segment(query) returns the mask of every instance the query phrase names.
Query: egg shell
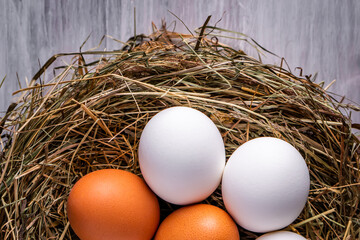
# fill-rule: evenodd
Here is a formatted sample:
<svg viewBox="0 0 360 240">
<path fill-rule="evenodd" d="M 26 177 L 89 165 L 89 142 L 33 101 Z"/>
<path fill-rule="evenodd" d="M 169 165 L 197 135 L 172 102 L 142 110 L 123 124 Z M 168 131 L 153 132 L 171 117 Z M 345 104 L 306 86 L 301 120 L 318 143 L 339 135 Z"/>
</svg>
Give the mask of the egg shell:
<svg viewBox="0 0 360 240">
<path fill-rule="evenodd" d="M 155 240 L 207 240 L 236 240 L 240 239 L 238 229 L 236 224 L 228 214 L 223 210 L 215 206 L 206 204 L 197 204 L 194 205 L 183 207 L 173 212 L 161 223 L 155 236 Z"/>
<path fill-rule="evenodd" d="M 239 225 L 248 230 L 255 232 L 266 232 L 278 230 L 289 225 L 298 217 L 305 205 L 309 191 L 310 183 L 309 171 L 303 158 L 299 152 L 290 144 L 280 139 L 268 137 L 263 137 L 251 140 L 240 146 L 230 157 L 224 171 L 222 183 L 222 194 L 226 209 Z"/>
<path fill-rule="evenodd" d="M 255 240 L 305 240 L 307 239 L 298 234 L 292 232 L 284 231 L 277 231 L 279 232 L 274 232 L 265 234 Z"/>
<path fill-rule="evenodd" d="M 139 162 L 141 170 L 145 180 L 152 190 L 160 197 L 168 202 L 180 205 L 184 205 L 199 202 L 205 199 L 217 188 L 220 183 L 222 174 L 225 164 L 225 149 L 222 137 L 215 124 L 204 114 L 197 110 L 186 107 L 173 107 L 164 110 L 155 115 L 146 125 L 141 135 L 139 146 Z"/>
<path fill-rule="evenodd" d="M 67 212 L 69 221 L 71 226 L 78 237 L 83 240 L 97 240 L 101 239 L 112 240 L 130 239 L 137 240 L 148 240 L 152 238 L 158 226 L 160 217 L 160 210 L 157 198 L 153 192 L 149 189 L 144 180 L 132 173 L 123 170 L 109 169 L 104 170 L 99 170 L 88 174 L 81 178 L 73 187 L 69 195 L 67 203 Z"/>
</svg>

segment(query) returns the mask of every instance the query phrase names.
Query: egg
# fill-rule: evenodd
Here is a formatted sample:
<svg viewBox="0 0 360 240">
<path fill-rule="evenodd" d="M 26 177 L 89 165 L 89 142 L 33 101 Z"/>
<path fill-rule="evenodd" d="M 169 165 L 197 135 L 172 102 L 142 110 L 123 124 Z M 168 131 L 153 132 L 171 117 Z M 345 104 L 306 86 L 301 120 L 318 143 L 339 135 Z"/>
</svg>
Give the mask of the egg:
<svg viewBox="0 0 360 240">
<path fill-rule="evenodd" d="M 216 126 L 206 115 L 199 111 L 188 107 L 173 107 L 164 110 L 156 114 L 146 125 L 141 135 L 138 152 L 140 168 L 145 180 L 152 190 L 161 198 L 168 202 L 179 205 L 185 205 L 199 202 L 205 199 L 217 188 L 220 183 L 222 174 L 225 164 L 225 149 L 222 137 Z"/>
<path fill-rule="evenodd" d="M 306 240 L 306 238 L 302 237 L 302 236 L 292 232 L 284 231 L 279 231 L 277 232 L 267 233 L 267 234 L 260 236 L 262 237 L 257 238 L 257 240 Z"/>
<path fill-rule="evenodd" d="M 130 239 L 139 240 L 148 240 L 152 238 L 158 226 L 160 217 L 160 210 L 157 198 L 153 192 L 149 189 L 144 180 L 132 173 L 122 170 L 110 169 L 106 169 L 89 173 L 76 182 L 69 195 L 67 203 L 67 213 L 70 224 L 72 228 L 78 237 L 83 240 L 97 240 L 101 239 L 112 240 Z"/>
<path fill-rule="evenodd" d="M 249 141 L 240 146 L 230 157 L 224 170 L 222 182 L 222 194 L 224 203 L 227 210 L 239 225 L 248 230 L 255 232 L 266 232 L 278 230 L 291 224 L 299 215 L 304 207 L 309 193 L 310 183 L 309 171 L 303 158 L 299 152 L 290 144 L 280 139 L 269 137 L 261 137 Z"/>
<path fill-rule="evenodd" d="M 192 239 L 201 240 L 238 240 L 240 238 L 236 223 L 232 219 L 225 211 L 215 206 L 206 204 L 197 204 L 180 208 L 169 215 L 160 225 L 154 239 L 157 240 L 188 240 Z"/>
</svg>

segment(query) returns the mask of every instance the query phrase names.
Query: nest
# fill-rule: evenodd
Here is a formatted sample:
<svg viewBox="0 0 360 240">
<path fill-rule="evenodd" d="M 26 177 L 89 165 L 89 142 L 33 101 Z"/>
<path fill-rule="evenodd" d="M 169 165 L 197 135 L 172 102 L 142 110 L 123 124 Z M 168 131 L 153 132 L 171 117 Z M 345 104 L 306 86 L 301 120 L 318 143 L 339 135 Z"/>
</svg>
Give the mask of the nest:
<svg viewBox="0 0 360 240">
<path fill-rule="evenodd" d="M 0 216 L 0 239 L 78 239 L 71 229 L 67 218 L 66 203 L 69 192 L 77 180 L 86 174 L 99 169 L 110 168 L 124 169 L 141 176 L 137 154 L 139 138 L 144 127 L 151 117 L 161 110 L 174 106 L 187 106 L 200 110 L 212 119 L 220 131 L 225 143 L 227 158 L 242 144 L 251 139 L 263 136 L 269 136 L 283 139 L 297 148 L 305 159 L 311 174 L 311 189 L 306 206 L 298 219 L 287 228 L 311 239 L 358 239 L 360 235 L 360 211 L 358 207 L 360 198 L 360 176 L 359 139 L 351 133 L 352 127 L 357 127 L 343 112 L 358 107 L 342 104 L 308 76 L 296 76 L 281 66 L 265 64 L 241 51 L 222 44 L 214 36 L 220 30 L 215 27 L 203 27 L 197 36 L 185 35 L 156 29 L 150 36 L 139 35 L 130 39 L 121 50 L 108 52 L 94 51 L 55 55 L 38 72 L 27 87 L 16 92 L 20 96 L 18 101 L 10 105 L 7 112 L 0 122 L 1 141 Z M 48 83 L 39 83 L 40 76 L 51 66 L 55 59 L 65 55 L 73 55 L 71 64 L 66 66 Z M 205 202 L 224 208 L 219 187 Z M 178 207 L 160 200 L 162 218 Z M 259 235 L 239 228 L 241 239 L 254 239 Z M 264 50 L 249 38 L 243 38 L 265 54 Z M 90 63 L 85 62 L 85 56 L 98 56 L 96 60 Z"/>
</svg>

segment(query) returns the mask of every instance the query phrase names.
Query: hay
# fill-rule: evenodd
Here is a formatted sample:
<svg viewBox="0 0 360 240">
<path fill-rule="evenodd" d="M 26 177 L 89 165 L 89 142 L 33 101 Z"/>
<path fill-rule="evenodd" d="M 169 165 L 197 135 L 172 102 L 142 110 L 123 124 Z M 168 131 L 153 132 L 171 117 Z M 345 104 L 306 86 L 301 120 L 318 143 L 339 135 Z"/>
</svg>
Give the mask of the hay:
<svg viewBox="0 0 360 240">
<path fill-rule="evenodd" d="M 206 26 L 206 38 L 179 34 L 156 29 L 151 36 L 139 35 L 127 42 L 122 50 L 110 52 L 89 52 L 55 55 L 38 72 L 27 88 L 18 91 L 19 101 L 10 106 L 0 125 L 2 151 L 1 155 L 0 198 L 0 239 L 78 239 L 69 226 L 66 214 L 66 200 L 72 186 L 82 176 L 92 171 L 105 168 L 122 168 L 141 176 L 137 156 L 137 149 L 141 132 L 147 122 L 159 111 L 172 106 L 188 106 L 199 110 L 209 116 L 220 130 L 225 142 L 227 157 L 239 146 L 250 139 L 262 136 L 271 136 L 283 139 L 295 146 L 305 158 L 311 174 L 311 190 L 305 209 L 299 217 L 288 229 L 299 233 L 311 239 L 360 239 L 360 211 L 358 207 L 360 196 L 360 181 L 359 140 L 351 132 L 351 127 L 357 127 L 343 112 L 357 106 L 345 105 L 337 101 L 319 85 L 313 82 L 309 76 L 297 77 L 283 67 L 265 64 L 239 51 L 218 42 L 216 35 L 219 29 Z M 74 55 L 73 62 L 51 81 L 45 84 L 38 84 L 38 79 L 55 60 L 64 55 Z M 205 201 L 223 208 L 220 187 Z M 161 201 L 162 218 L 178 207 Z M 239 228 L 242 239 L 253 239 L 258 235 Z M 86 55 L 98 56 L 97 61 L 85 64 Z M 257 49 L 264 50 L 249 38 L 242 37 Z"/>
</svg>

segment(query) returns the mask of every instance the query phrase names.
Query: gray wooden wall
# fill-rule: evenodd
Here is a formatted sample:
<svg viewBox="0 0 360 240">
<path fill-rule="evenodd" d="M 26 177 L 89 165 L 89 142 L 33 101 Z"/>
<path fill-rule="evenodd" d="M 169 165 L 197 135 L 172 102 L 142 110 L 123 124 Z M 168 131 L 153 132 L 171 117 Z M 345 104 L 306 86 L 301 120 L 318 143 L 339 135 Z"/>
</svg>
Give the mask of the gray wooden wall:
<svg viewBox="0 0 360 240">
<path fill-rule="evenodd" d="M 85 50 L 97 46 L 102 36 L 107 34 L 125 42 L 134 32 L 133 10 L 136 6 L 136 33 L 151 33 L 151 20 L 159 26 L 164 18 L 169 24 L 177 19 L 167 11 L 169 10 L 176 14 L 192 30 L 202 25 L 208 15 L 212 15 L 211 25 L 222 17 L 222 20 L 217 26 L 248 34 L 262 45 L 278 55 L 286 58 L 292 70 L 299 66 L 303 67 L 305 75 L 318 72 L 318 82 L 323 81 L 327 84 L 333 80 L 337 80 L 330 90 L 351 99 L 356 102 L 360 103 L 360 1 L 356 0 L 251 0 L 212 0 L 174 0 L 103 0 L 57 0 L 0 0 L 0 82 L 6 74 L 6 79 L 0 91 L 0 117 L 12 100 L 12 93 L 19 88 L 16 76 L 17 72 L 22 85 L 25 86 L 25 78 L 30 79 L 43 63 L 54 54 L 61 52 L 78 51 L 79 47 L 91 32 L 91 36 L 84 48 Z M 109 38 L 100 46 L 109 50 L 117 49 L 121 46 Z M 249 51 L 249 47 L 234 41 L 225 41 L 237 48 L 244 48 Z M 185 27 L 177 20 L 176 27 L 177 31 L 186 32 Z M 279 59 L 268 58 L 264 61 L 279 64 Z M 360 123 L 360 113 L 353 113 L 354 120 Z"/>
</svg>

